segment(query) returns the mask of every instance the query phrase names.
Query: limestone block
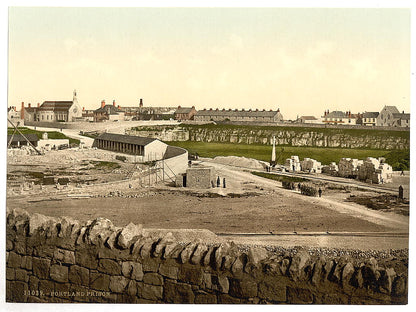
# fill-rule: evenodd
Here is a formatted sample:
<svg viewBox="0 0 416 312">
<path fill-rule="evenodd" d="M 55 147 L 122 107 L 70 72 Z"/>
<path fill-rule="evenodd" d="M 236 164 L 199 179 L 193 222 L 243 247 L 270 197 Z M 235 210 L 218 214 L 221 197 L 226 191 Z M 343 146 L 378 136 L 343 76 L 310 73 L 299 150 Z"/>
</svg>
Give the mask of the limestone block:
<svg viewBox="0 0 416 312">
<path fill-rule="evenodd" d="M 109 291 L 110 276 L 102 273 L 92 272 L 91 270 L 90 275 L 90 288 L 97 290 L 108 291 Z"/>
<path fill-rule="evenodd" d="M 198 291 L 195 295 L 195 304 L 213 304 L 217 303 L 217 297 L 213 294 L 207 293 L 202 291 Z"/>
<path fill-rule="evenodd" d="M 109 259 L 100 259 L 98 263 L 98 267 L 97 270 L 104 273 L 112 275 L 120 275 L 121 273 L 121 268 L 120 264 L 116 261 Z"/>
<path fill-rule="evenodd" d="M 59 265 L 52 265 L 50 268 L 50 276 L 54 281 L 61 282 L 68 282 L 68 267 Z"/>
<path fill-rule="evenodd" d="M 181 283 L 178 283 L 170 281 L 166 281 L 164 288 L 164 301 L 168 303 L 194 303 L 195 296 L 190 285 Z"/>
<path fill-rule="evenodd" d="M 72 251 L 67 250 L 58 248 L 58 249 L 55 250 L 54 253 L 53 257 L 55 261 L 58 261 L 62 263 L 69 264 L 75 264 L 75 253 Z"/>
<path fill-rule="evenodd" d="M 16 278 L 15 270 L 16 271 L 14 268 L 6 267 L 6 280 L 15 280 Z"/>
<path fill-rule="evenodd" d="M 26 284 L 29 280 L 29 272 L 23 269 L 16 269 L 15 272 L 15 276 L 16 280 L 26 282 Z"/>
<path fill-rule="evenodd" d="M 236 279 L 230 279 L 229 294 L 234 297 L 243 298 L 249 298 L 256 297 L 258 293 L 258 289 L 257 284 L 254 280 L 242 279 L 244 280 Z"/>
<path fill-rule="evenodd" d="M 292 287 L 287 287 L 287 303 L 294 304 L 309 304 L 313 303 L 313 296 L 310 290 L 297 287 L 296 288 Z"/>
<path fill-rule="evenodd" d="M 50 260 L 48 259 L 33 257 L 32 262 L 32 264 L 33 274 L 37 277 L 41 279 L 48 279 L 49 277 L 50 264 Z"/>
<path fill-rule="evenodd" d="M 173 245 L 176 241 L 176 240 L 171 232 L 168 232 L 157 244 L 153 253 L 154 258 L 155 257 L 159 257 L 162 256 L 163 250 L 165 249 L 167 245 Z M 166 254 L 166 251 L 165 252 Z"/>
<path fill-rule="evenodd" d="M 143 276 L 144 276 L 142 264 L 137 262 L 127 261 L 122 263 L 122 272 L 123 276 L 139 281 L 143 280 Z"/>
<path fill-rule="evenodd" d="M 125 249 L 129 248 L 133 242 L 133 239 L 141 236 L 143 231 L 143 227 L 141 224 L 137 225 L 133 224 L 134 223 L 130 223 L 125 227 L 123 228 L 118 236 L 117 245 L 124 249 Z"/>
<path fill-rule="evenodd" d="M 191 257 L 190 262 L 194 264 L 200 264 L 203 257 L 208 250 L 208 246 L 207 246 L 203 243 L 199 243 L 201 244 L 198 244 L 192 256 Z"/>
<path fill-rule="evenodd" d="M 126 278 L 122 276 L 110 276 L 110 280 L 109 287 L 110 291 L 117 293 L 123 293 L 125 290 L 129 282 L 130 281 Z"/>
<path fill-rule="evenodd" d="M 194 243 L 192 242 L 187 245 L 186 246 L 181 252 L 179 258 L 182 264 L 187 263 L 190 261 L 191 256 L 197 245 L 197 243 Z"/>
<path fill-rule="evenodd" d="M 259 286 L 259 292 L 258 296 L 269 301 L 276 302 L 285 302 L 287 298 L 286 297 L 286 288 L 285 283 L 280 279 L 275 279 L 277 278 L 273 279 L 267 279 L 260 283 Z"/>
<path fill-rule="evenodd" d="M 163 298 L 163 288 L 162 286 L 158 286 L 146 284 L 139 282 L 137 284 L 137 295 L 139 298 L 151 300 L 159 300 Z"/>
<path fill-rule="evenodd" d="M 71 283 L 81 285 L 88 286 L 89 284 L 89 270 L 86 268 L 76 265 L 71 265 L 69 271 L 69 273 L 68 278 Z"/>
<path fill-rule="evenodd" d="M 23 256 L 22 259 L 21 266 L 23 269 L 32 270 L 32 257 L 28 256 Z"/>
<path fill-rule="evenodd" d="M 158 271 L 161 275 L 172 279 L 176 279 L 178 278 L 178 274 L 179 268 L 176 266 L 172 264 L 167 264 L 163 262 L 162 262 L 159 267 L 159 271 Z"/>
<path fill-rule="evenodd" d="M 98 261 L 97 256 L 95 249 L 89 248 L 84 248 L 82 249 L 76 250 L 75 255 L 75 260 L 76 264 L 81 265 L 79 266 L 85 267 L 89 269 L 96 269 L 98 265 Z"/>
<path fill-rule="evenodd" d="M 87 243 L 94 245 L 99 245 L 104 244 L 104 243 L 109 236 L 110 234 L 114 232 L 115 228 L 110 220 L 103 218 L 98 218 L 94 220 L 93 220 L 89 226 L 88 225 L 85 234 L 85 239 Z"/>
<path fill-rule="evenodd" d="M 21 267 L 22 260 L 22 256 L 12 251 L 11 253 L 10 251 L 8 257 L 7 262 L 7 267 L 17 268 Z"/>
<path fill-rule="evenodd" d="M 198 266 L 188 265 L 183 265 L 179 267 L 178 280 L 183 282 L 192 284 L 199 285 L 202 283 L 203 273 L 202 268 Z"/>
</svg>

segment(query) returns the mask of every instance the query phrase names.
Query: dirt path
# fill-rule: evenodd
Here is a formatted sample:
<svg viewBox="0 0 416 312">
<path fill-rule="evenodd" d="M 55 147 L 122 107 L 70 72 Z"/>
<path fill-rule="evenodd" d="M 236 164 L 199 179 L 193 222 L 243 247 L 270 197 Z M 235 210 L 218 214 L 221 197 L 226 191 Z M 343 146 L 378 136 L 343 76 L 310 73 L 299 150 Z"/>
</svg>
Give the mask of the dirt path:
<svg viewBox="0 0 416 312">
<path fill-rule="evenodd" d="M 223 175 L 232 180 L 231 185 L 233 186 L 237 184 L 250 181 L 255 183 L 260 187 L 267 188 L 271 188 L 276 192 L 290 198 L 295 198 L 303 200 L 306 202 L 320 205 L 340 213 L 345 214 L 383 226 L 391 227 L 400 232 L 408 232 L 409 217 L 399 215 L 392 213 L 381 212 L 369 209 L 357 204 L 351 203 L 343 203 L 327 197 L 317 198 L 319 197 L 307 197 L 302 195 L 298 192 L 291 191 L 281 188 L 281 183 L 276 181 L 256 176 L 248 172 L 243 169 L 215 163 L 210 161 L 202 161 L 201 164 L 212 166 L 217 170 L 220 176 Z"/>
</svg>

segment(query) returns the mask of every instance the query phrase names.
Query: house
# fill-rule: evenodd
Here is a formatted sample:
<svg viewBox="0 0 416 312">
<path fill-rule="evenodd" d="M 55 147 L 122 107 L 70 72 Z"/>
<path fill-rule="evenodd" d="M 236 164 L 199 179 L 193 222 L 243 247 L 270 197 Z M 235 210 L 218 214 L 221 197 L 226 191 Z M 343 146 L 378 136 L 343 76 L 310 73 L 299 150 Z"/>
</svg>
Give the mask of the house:
<svg viewBox="0 0 416 312">
<path fill-rule="evenodd" d="M 111 151 L 124 154 L 134 155 L 139 157 L 137 161 L 150 161 L 159 160 L 163 159 L 167 150 L 168 145 L 157 139 L 145 137 L 133 136 L 109 133 L 103 133 L 95 138 L 92 146 L 97 148 Z"/>
<path fill-rule="evenodd" d="M 362 125 L 369 126 L 376 126 L 377 120 L 377 118 L 379 114 L 379 112 L 364 112 L 362 116 Z"/>
<path fill-rule="evenodd" d="M 314 116 L 302 116 L 297 119 L 297 122 L 302 123 L 313 124 L 322 123 L 322 120 L 317 118 Z"/>
<path fill-rule="evenodd" d="M 379 114 L 376 122 L 377 126 L 400 127 L 410 127 L 410 114 L 408 113 L 404 113 L 404 110 L 401 114 L 396 106 L 384 106 L 384 107 Z"/>
<path fill-rule="evenodd" d="M 76 121 L 82 117 L 82 111 L 77 99 L 77 95 L 74 89 L 73 96 L 73 101 L 44 101 L 41 106 L 38 102 L 37 107 L 32 107 L 29 102 L 28 107 L 24 108 L 24 103 L 22 103 L 22 108 L 21 117 L 25 122 L 72 122 Z"/>
<path fill-rule="evenodd" d="M 8 145 L 10 142 L 10 147 L 15 147 L 19 148 L 24 145 L 29 145 L 27 141 L 28 140 L 32 145 L 36 147 L 38 144 L 39 139 L 37 135 L 32 133 L 25 134 L 24 137 L 20 134 L 15 133 L 14 135 L 8 135 L 7 137 L 7 141 Z"/>
<path fill-rule="evenodd" d="M 329 112 L 329 110 L 324 111 L 324 116 L 322 116 L 322 121 L 324 124 L 345 125 L 354 125 L 358 124 L 359 114 L 351 114 L 351 111 L 344 112 L 340 111 L 335 111 Z"/>
<path fill-rule="evenodd" d="M 224 109 L 220 110 L 218 109 L 205 109 L 197 111 L 194 117 L 194 121 L 221 121 L 244 122 L 254 122 L 277 123 L 283 121 L 283 117 L 278 108 L 276 111 L 270 110 L 271 111 L 261 110 L 250 110 L 252 109 L 247 110 L 243 109 L 241 110 L 233 109 L 235 110 L 229 109 L 228 110 Z"/>
<path fill-rule="evenodd" d="M 175 107 L 165 107 L 161 106 L 159 107 L 155 107 L 151 106 L 145 107 L 143 103 L 143 99 L 140 99 L 139 106 L 121 107 L 118 108 L 125 112 L 125 119 L 130 120 L 168 120 L 174 118 Z"/>
<path fill-rule="evenodd" d="M 177 110 L 174 113 L 174 119 L 177 120 L 193 120 L 194 118 L 194 116 L 197 112 L 194 106 L 190 107 L 184 107 L 178 106 Z"/>
<path fill-rule="evenodd" d="M 98 122 L 110 120 L 108 121 L 120 121 L 124 120 L 125 113 L 121 110 L 119 106 L 117 108 L 115 100 L 113 100 L 113 105 L 105 104 L 105 100 L 101 100 L 101 107 L 95 110 L 93 116 L 94 114 L 94 121 Z"/>
</svg>

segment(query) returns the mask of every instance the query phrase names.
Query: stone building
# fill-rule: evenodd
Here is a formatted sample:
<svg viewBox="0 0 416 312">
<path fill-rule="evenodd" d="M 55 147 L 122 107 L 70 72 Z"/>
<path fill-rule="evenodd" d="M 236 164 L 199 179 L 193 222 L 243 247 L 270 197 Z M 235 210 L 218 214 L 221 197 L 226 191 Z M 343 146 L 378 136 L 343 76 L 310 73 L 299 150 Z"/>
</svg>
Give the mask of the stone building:
<svg viewBox="0 0 416 312">
<path fill-rule="evenodd" d="M 298 118 L 297 118 L 296 122 L 300 123 L 311 124 L 318 124 L 322 123 L 322 119 L 320 117 L 319 119 L 314 116 L 302 116 Z"/>
<path fill-rule="evenodd" d="M 38 144 L 39 139 L 37 135 L 32 133 L 26 134 L 25 135 L 26 139 L 20 134 L 15 133 L 17 134 L 7 136 L 7 141 L 8 145 L 10 142 L 10 147 L 15 148 L 19 148 L 22 146 L 29 145 L 27 141 L 28 139 L 32 145 L 36 147 Z"/>
<path fill-rule="evenodd" d="M 253 122 L 276 123 L 281 122 L 284 120 L 279 108 L 275 111 L 271 110 L 268 111 L 255 109 L 255 110 L 250 109 L 248 110 L 243 109 L 241 110 L 233 109 L 235 110 L 230 109 L 226 110 L 226 109 L 219 110 L 219 109 L 205 109 L 197 111 L 194 117 L 194 121 L 221 121 L 244 122 Z"/>
<path fill-rule="evenodd" d="M 210 188 L 215 185 L 216 181 L 215 180 L 215 171 L 213 167 L 201 167 L 192 167 L 187 169 L 185 174 L 179 175 L 176 178 L 176 186 L 180 187 L 184 187 L 204 189 Z"/>
<path fill-rule="evenodd" d="M 379 112 L 364 112 L 362 118 L 362 125 L 369 126 L 376 126 L 377 124 L 377 118 L 379 114 Z"/>
<path fill-rule="evenodd" d="M 151 161 L 163 159 L 167 149 L 168 145 L 164 143 L 157 139 L 151 138 L 142 137 L 108 133 L 103 133 L 94 139 L 93 147 L 119 153 L 127 154 L 131 155 L 140 156 L 139 161 Z"/>
<path fill-rule="evenodd" d="M 166 107 L 158 106 L 160 107 L 148 106 L 144 106 L 143 99 L 140 99 L 139 106 L 120 107 L 120 110 L 124 111 L 125 115 L 125 119 L 130 120 L 168 120 L 174 118 L 175 107 Z"/>
<path fill-rule="evenodd" d="M 194 116 L 197 112 L 194 106 L 190 107 L 184 107 L 178 106 L 178 107 L 174 114 L 174 119 L 177 120 L 193 120 L 194 118 Z"/>
<path fill-rule="evenodd" d="M 106 104 L 105 105 L 105 100 L 102 100 L 100 108 L 95 110 L 94 113 L 94 121 L 98 122 L 103 121 L 120 121 L 124 120 L 124 111 L 120 110 L 120 106 L 116 107 L 116 103 L 114 99 L 112 105 Z"/>
<path fill-rule="evenodd" d="M 351 111 L 344 112 L 340 111 L 335 111 L 329 112 L 329 110 L 328 110 L 324 112 L 324 116 L 322 116 L 322 121 L 324 124 L 345 125 L 353 125 L 360 124 L 361 122 L 361 118 L 360 114 L 352 114 Z"/>
<path fill-rule="evenodd" d="M 404 110 L 401 114 L 396 106 L 384 106 L 384 107 L 379 114 L 376 122 L 377 126 L 400 127 L 410 127 L 410 114 L 408 113 L 404 113 Z"/>
<path fill-rule="evenodd" d="M 79 120 L 82 116 L 82 110 L 78 102 L 77 97 L 76 91 L 74 89 L 73 96 L 73 101 L 44 101 L 41 106 L 38 102 L 37 107 L 32 107 L 29 102 L 28 107 L 24 108 L 24 103 L 22 103 L 22 109 L 21 118 L 26 122 L 73 122 Z"/>
</svg>

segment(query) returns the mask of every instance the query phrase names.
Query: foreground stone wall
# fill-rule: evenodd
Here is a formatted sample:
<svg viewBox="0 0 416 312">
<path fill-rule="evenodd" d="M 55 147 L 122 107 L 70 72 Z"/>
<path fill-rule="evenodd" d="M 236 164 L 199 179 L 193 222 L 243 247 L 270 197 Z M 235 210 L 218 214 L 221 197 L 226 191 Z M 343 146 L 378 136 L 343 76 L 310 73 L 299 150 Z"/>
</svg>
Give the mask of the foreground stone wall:
<svg viewBox="0 0 416 312">
<path fill-rule="evenodd" d="M 210 245 L 200 241 L 188 242 L 178 242 L 171 233 L 158 238 L 147 237 L 144 233 L 141 225 L 130 224 L 123 228 L 115 227 L 109 220 L 100 218 L 83 224 L 65 217 L 59 219 L 36 214 L 31 215 L 22 209 L 7 212 L 6 271 L 6 298 L 8 302 L 107 302 L 130 303 L 225 303 L 362 304 L 403 304 L 407 302 L 407 274 L 398 275 L 393 268 L 380 268 L 374 258 L 358 264 L 346 258 L 331 259 L 323 257 L 314 259 L 304 250 L 293 256 L 268 252 L 265 248 L 240 249 L 233 243 Z"/>
</svg>

